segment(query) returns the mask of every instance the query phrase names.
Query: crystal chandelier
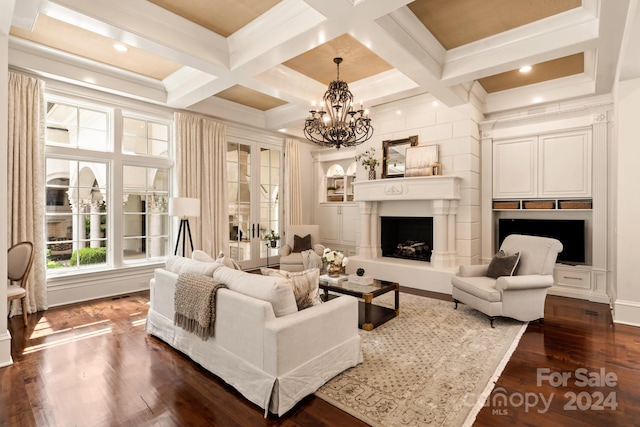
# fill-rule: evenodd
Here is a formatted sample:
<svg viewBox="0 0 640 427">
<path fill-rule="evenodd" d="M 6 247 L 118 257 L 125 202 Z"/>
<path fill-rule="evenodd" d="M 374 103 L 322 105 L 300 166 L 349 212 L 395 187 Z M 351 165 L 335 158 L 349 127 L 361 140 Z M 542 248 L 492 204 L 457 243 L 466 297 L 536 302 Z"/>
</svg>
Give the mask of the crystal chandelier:
<svg viewBox="0 0 640 427">
<path fill-rule="evenodd" d="M 338 149 L 343 146 L 348 147 L 358 145 L 369 139 L 373 133 L 373 128 L 367 111 L 363 110 L 362 101 L 359 109 L 354 111 L 353 102 L 353 97 L 346 82 L 340 80 L 339 69 L 342 58 L 333 58 L 337 66 L 337 78 L 329 84 L 328 88 L 323 97 L 323 104 L 317 111 L 314 106 L 310 109 L 308 117 L 305 122 L 304 132 L 307 139 L 323 146 L 333 146 Z"/>
</svg>

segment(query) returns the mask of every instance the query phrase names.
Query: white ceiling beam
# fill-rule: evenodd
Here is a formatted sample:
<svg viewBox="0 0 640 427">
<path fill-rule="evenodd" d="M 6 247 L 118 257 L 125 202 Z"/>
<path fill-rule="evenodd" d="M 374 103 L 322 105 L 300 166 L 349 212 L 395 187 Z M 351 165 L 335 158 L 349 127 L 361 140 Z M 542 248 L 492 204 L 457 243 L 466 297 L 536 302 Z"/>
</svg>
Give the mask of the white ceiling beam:
<svg viewBox="0 0 640 427">
<path fill-rule="evenodd" d="M 557 79 L 552 81 L 535 84 L 524 87 L 488 94 L 485 99 L 483 112 L 487 114 L 530 107 L 531 108 L 539 108 L 545 104 L 557 102 L 567 99 L 590 96 L 595 94 L 595 82 L 592 78 L 585 74 L 580 74 Z"/>
<path fill-rule="evenodd" d="M 15 4 L 15 9 L 13 10 L 13 16 L 11 25 L 30 31 L 32 30 L 36 20 L 38 12 L 44 0 L 24 0 L 16 1 L 2 0 L 0 3 L 0 10 L 3 10 L 4 19 L 10 18 L 12 15 L 10 12 L 12 9 L 8 3 Z"/>
<path fill-rule="evenodd" d="M 448 51 L 443 69 L 442 80 L 444 84 L 456 84 L 481 78 L 516 69 L 526 64 L 530 65 L 585 51 L 595 46 L 599 36 L 599 24 L 598 19 L 575 21 L 554 26 L 545 24 L 546 20 L 536 22 L 528 25 L 529 31 L 523 31 L 521 27 L 514 32 L 508 32 L 455 49 Z"/>
<path fill-rule="evenodd" d="M 211 74 L 227 73 L 229 61 L 226 39 L 206 29 L 145 0 L 93 0 L 89 2 L 85 0 L 57 0 L 46 2 L 41 11 L 51 17 L 119 41 L 132 46 Z"/>
<path fill-rule="evenodd" d="M 34 74 L 93 89 L 155 104 L 166 104 L 166 92 L 163 85 L 157 80 L 149 78 L 111 66 L 62 52 L 15 37 L 10 37 L 9 44 L 9 54 L 11 67 L 26 70 Z"/>
</svg>

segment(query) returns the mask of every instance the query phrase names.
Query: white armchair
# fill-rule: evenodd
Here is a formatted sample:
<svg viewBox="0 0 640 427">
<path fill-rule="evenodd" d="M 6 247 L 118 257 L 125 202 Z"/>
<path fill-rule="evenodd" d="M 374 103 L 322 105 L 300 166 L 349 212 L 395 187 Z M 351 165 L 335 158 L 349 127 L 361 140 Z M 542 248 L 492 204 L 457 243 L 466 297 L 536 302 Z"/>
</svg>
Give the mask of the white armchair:
<svg viewBox="0 0 640 427">
<path fill-rule="evenodd" d="M 521 253 L 515 275 L 511 276 L 501 276 L 496 279 L 486 276 L 489 265 L 483 265 L 461 266 L 456 276 L 452 278 L 452 294 L 456 309 L 460 301 L 489 316 L 492 328 L 496 316 L 510 317 L 522 321 L 529 321 L 538 319 L 542 322 L 547 289 L 554 284 L 553 271 L 558 254 L 563 248 L 561 242 L 555 239 L 542 237 L 522 235 L 508 235 L 499 248 L 508 254 Z"/>
<path fill-rule="evenodd" d="M 294 244 L 296 235 L 302 238 L 310 234 L 311 238 L 311 247 L 318 255 L 322 256 L 324 246 L 320 244 L 320 225 L 290 225 L 285 230 L 285 244 L 279 249 L 280 261 L 280 269 L 293 272 L 304 270 L 303 260 L 301 252 Z"/>
</svg>

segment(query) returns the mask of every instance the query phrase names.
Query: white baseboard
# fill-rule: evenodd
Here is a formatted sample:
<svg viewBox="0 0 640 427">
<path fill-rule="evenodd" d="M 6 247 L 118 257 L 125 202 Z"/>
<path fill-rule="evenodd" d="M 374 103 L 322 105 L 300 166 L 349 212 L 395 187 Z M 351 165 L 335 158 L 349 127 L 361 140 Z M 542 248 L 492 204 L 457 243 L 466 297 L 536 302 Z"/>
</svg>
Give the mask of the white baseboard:
<svg viewBox="0 0 640 427">
<path fill-rule="evenodd" d="M 593 292 L 589 290 L 575 289 L 569 289 L 565 287 L 555 285 L 548 289 L 548 295 L 552 295 L 573 298 L 587 300 L 593 302 L 599 303 L 610 304 L 610 299 L 608 295 L 604 294 L 598 294 Z"/>
<path fill-rule="evenodd" d="M 4 333 L 0 334 L 0 368 L 12 365 L 13 361 L 11 355 L 11 336 L 8 330 Z"/>
<path fill-rule="evenodd" d="M 617 299 L 613 305 L 613 319 L 614 323 L 639 327 L 640 325 L 640 302 Z"/>
</svg>

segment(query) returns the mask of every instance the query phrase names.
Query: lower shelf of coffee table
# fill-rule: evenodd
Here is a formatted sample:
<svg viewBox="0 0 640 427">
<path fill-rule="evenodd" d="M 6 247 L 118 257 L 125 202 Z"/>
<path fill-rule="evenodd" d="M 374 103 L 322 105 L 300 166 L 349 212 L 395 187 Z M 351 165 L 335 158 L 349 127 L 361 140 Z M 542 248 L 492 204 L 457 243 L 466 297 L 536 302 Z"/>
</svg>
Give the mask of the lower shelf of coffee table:
<svg viewBox="0 0 640 427">
<path fill-rule="evenodd" d="M 371 323 L 365 323 L 365 304 L 362 300 L 358 302 L 358 325 L 360 329 L 370 331 L 379 326 L 396 317 L 397 317 L 396 310 L 378 305 L 376 305 L 375 302 L 370 304 L 371 316 Z M 328 296 L 329 299 L 337 298 L 341 296 L 330 293 Z M 324 299 L 323 295 L 320 296 Z"/>
</svg>

